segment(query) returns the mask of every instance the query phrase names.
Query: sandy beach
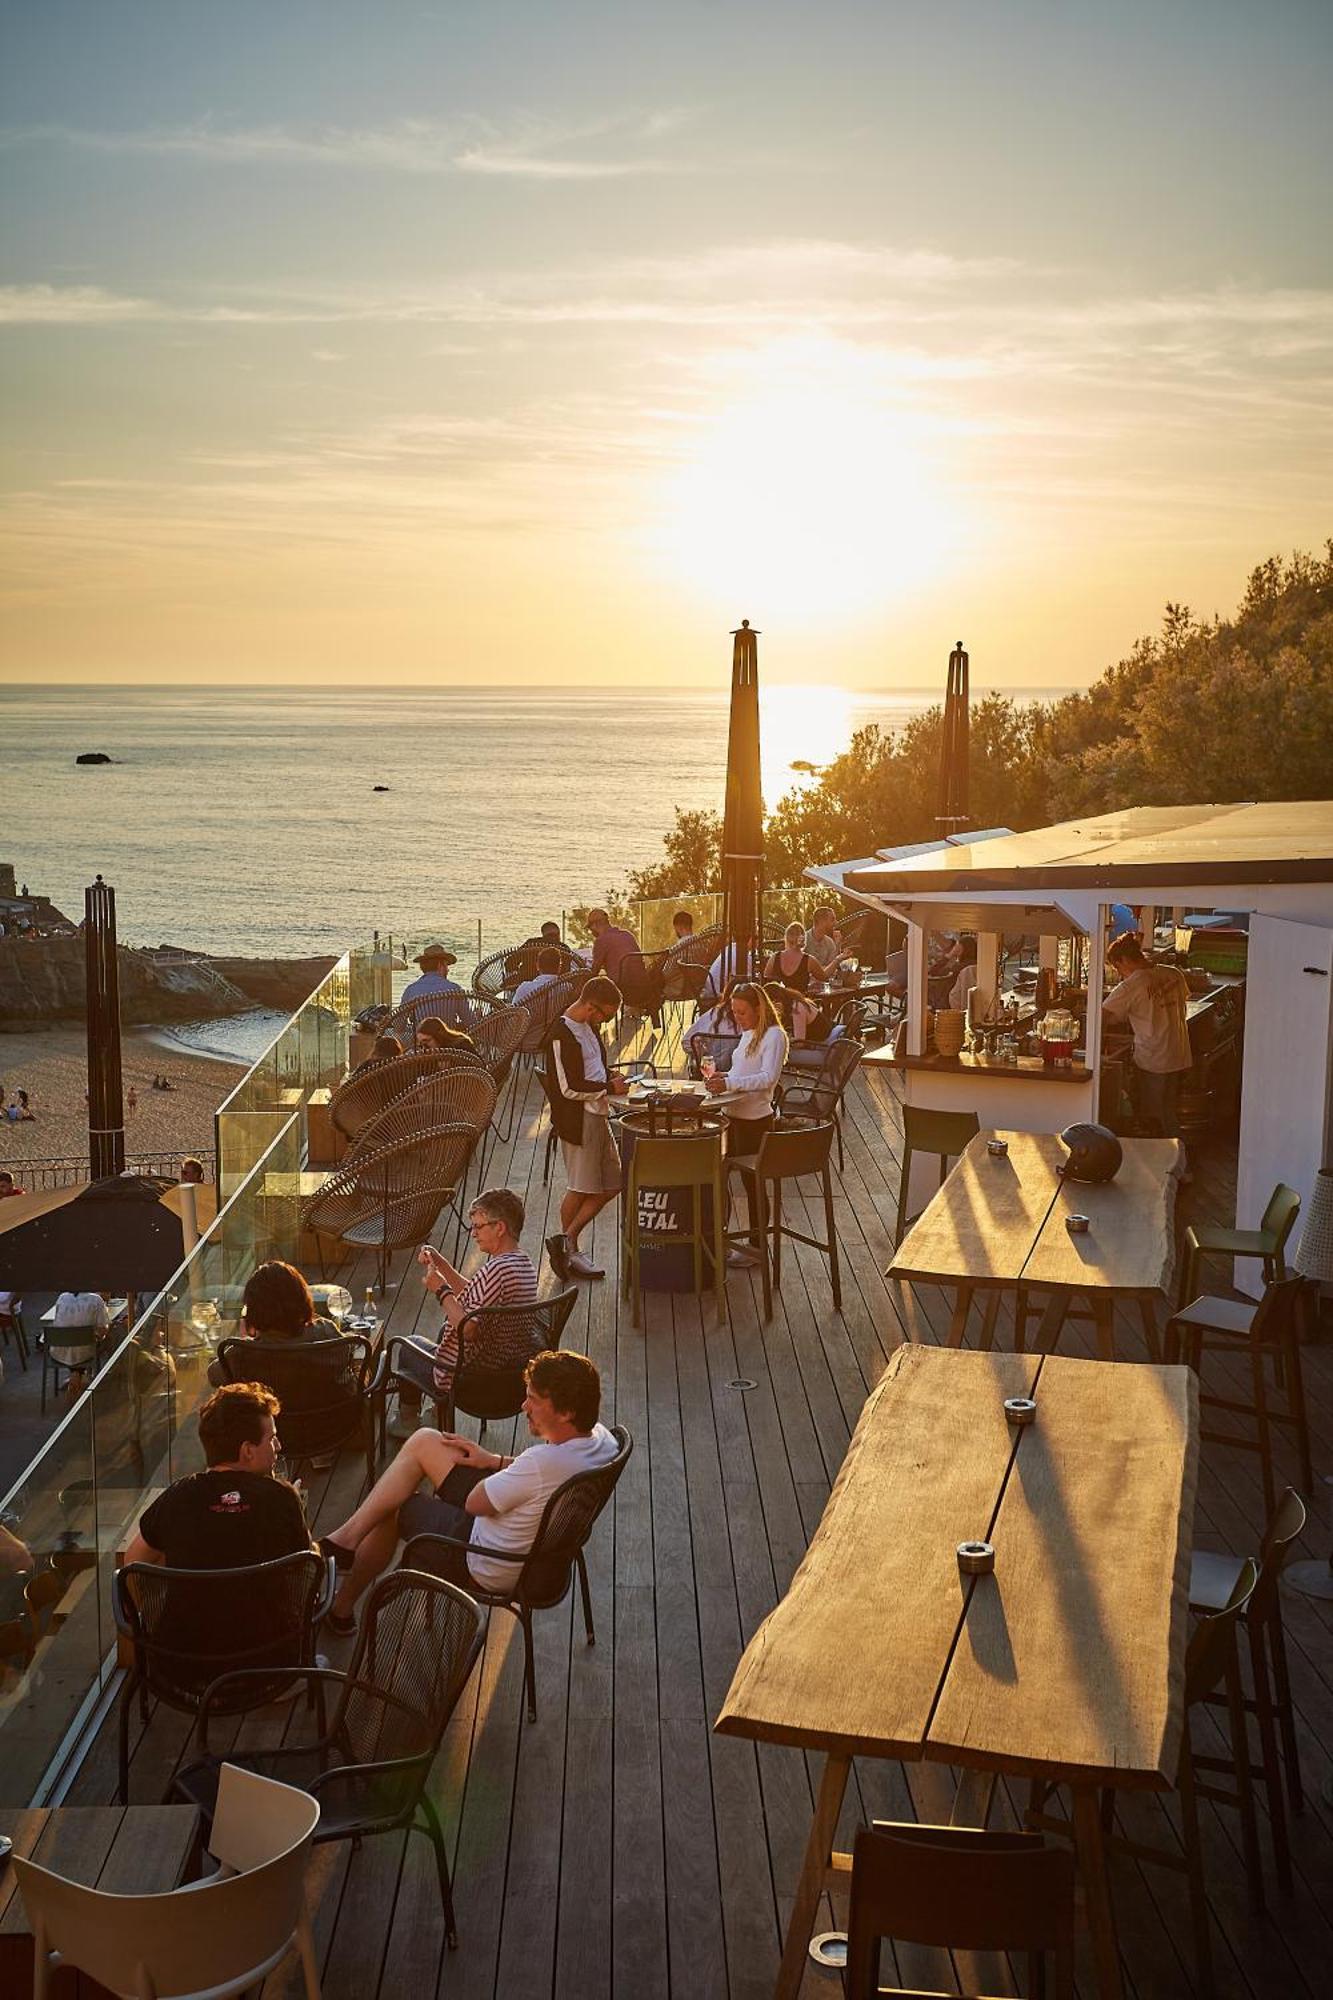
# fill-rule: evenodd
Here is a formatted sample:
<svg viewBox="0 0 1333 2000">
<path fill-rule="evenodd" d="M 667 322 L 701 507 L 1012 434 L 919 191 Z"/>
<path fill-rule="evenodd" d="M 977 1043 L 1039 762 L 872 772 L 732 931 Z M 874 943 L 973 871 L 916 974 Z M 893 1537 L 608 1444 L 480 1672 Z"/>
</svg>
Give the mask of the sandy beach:
<svg viewBox="0 0 1333 2000">
<path fill-rule="evenodd" d="M 244 1066 L 164 1046 L 150 1030 L 127 1030 L 122 1037 L 122 1070 L 126 1101 L 126 1154 L 188 1152 L 213 1148 L 213 1111 L 244 1073 Z M 0 1034 L 0 1077 L 7 1105 L 19 1087 L 27 1089 L 36 1118 L 29 1124 L 0 1119 L 0 1163 L 20 1176 L 23 1161 L 87 1154 L 86 1043 L 82 1026 Z M 175 1088 L 165 1093 L 151 1089 L 153 1076 L 166 1074 Z M 137 1106 L 129 1108 L 131 1086 L 137 1095 Z"/>
</svg>

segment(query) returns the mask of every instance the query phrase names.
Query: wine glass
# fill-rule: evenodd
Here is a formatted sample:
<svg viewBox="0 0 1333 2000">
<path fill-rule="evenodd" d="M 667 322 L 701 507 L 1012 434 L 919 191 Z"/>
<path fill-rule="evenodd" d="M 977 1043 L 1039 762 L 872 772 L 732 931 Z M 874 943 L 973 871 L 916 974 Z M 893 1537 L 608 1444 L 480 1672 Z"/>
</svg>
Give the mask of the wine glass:
<svg viewBox="0 0 1333 2000">
<path fill-rule="evenodd" d="M 700 1072 L 705 1081 L 710 1081 L 718 1074 L 717 1065 L 714 1059 L 710 1057 L 704 1057 L 700 1063 Z"/>
</svg>

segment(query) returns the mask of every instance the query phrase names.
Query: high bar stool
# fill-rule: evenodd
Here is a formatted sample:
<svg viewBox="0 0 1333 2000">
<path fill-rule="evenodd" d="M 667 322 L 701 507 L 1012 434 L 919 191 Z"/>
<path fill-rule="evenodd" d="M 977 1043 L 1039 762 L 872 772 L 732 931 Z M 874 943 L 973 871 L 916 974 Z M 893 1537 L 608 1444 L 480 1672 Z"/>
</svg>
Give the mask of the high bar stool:
<svg viewBox="0 0 1333 2000">
<path fill-rule="evenodd" d="M 1287 1793 L 1293 1813 L 1304 1810 L 1278 1582 L 1290 1549 L 1306 1524 L 1306 1509 L 1298 1494 L 1288 1486 L 1267 1523 L 1260 1552 L 1257 1584 L 1240 1618 L 1248 1646 L 1254 1695 L 1243 1699 L 1244 1710 L 1258 1719 L 1262 1762 L 1251 1768 L 1251 1776 L 1263 1778 L 1268 1796 L 1270 1828 L 1279 1886 L 1289 1894 L 1293 1885 L 1278 1741 L 1280 1732 Z M 1191 1556 L 1189 1600 L 1191 1610 L 1208 1616 L 1226 1609 L 1246 1564 L 1244 1558 L 1197 1550 Z M 1198 1769 L 1230 1770 L 1230 1761 L 1195 1755 Z M 1226 1705 L 1216 1692 L 1203 1698 L 1212 1705 Z"/>
<path fill-rule="evenodd" d="M 1181 1294 L 1182 1303 L 1198 1295 L 1198 1261 L 1205 1256 L 1256 1257 L 1261 1260 L 1266 1283 L 1286 1277 L 1285 1247 L 1300 1209 L 1300 1196 L 1293 1188 L 1279 1182 L 1270 1197 L 1257 1230 L 1233 1229 L 1205 1223 L 1192 1223 L 1185 1231 Z"/>
<path fill-rule="evenodd" d="M 765 1133 L 755 1154 L 729 1162 L 730 1171 L 743 1178 L 760 1251 L 765 1322 L 772 1317 L 772 1293 L 781 1283 L 781 1245 L 784 1237 L 816 1248 L 828 1257 L 834 1310 L 841 1312 L 841 1291 L 837 1243 L 833 1211 L 830 1162 L 835 1133 L 835 1122 L 781 1118 Z M 782 1181 L 811 1175 L 820 1179 L 826 1231 L 824 1240 L 793 1228 L 783 1220 Z"/>
<path fill-rule="evenodd" d="M 943 1186 L 951 1160 L 962 1153 L 981 1128 L 974 1112 L 952 1112 L 907 1105 L 903 1107 L 904 1146 L 894 1239 L 895 1248 L 900 1244 L 909 1222 L 907 1212 L 913 1155 L 920 1152 L 938 1156 L 940 1162 L 939 1185 Z"/>
<path fill-rule="evenodd" d="M 1201 1430 L 1199 1440 L 1257 1452 L 1260 1456 L 1266 1509 L 1272 1515 L 1276 1502 L 1272 1457 L 1271 1426 L 1280 1425 L 1295 1432 L 1304 1491 L 1313 1490 L 1311 1444 L 1302 1375 L 1299 1314 L 1305 1282 L 1299 1275 L 1270 1283 L 1259 1303 L 1210 1297 L 1199 1298 L 1171 1317 L 1166 1330 L 1165 1351 L 1168 1362 L 1184 1360 L 1200 1378 L 1199 1405 L 1252 1419 L 1255 1437 L 1238 1436 L 1233 1432 Z M 1248 1402 L 1203 1392 L 1202 1358 L 1207 1350 L 1249 1354 L 1252 1394 Z M 1281 1388 L 1270 1388 L 1265 1375 L 1265 1363 L 1273 1362 Z M 1286 1410 L 1273 1409 L 1270 1398 L 1277 1393 L 1285 1395 Z"/>
</svg>

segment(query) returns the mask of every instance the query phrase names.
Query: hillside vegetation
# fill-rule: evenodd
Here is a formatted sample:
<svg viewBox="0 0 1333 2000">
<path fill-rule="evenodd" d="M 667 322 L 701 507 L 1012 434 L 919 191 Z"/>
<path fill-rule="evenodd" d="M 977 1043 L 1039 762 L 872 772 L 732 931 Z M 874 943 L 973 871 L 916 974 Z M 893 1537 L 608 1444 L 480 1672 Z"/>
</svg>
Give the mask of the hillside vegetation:
<svg viewBox="0 0 1333 2000">
<path fill-rule="evenodd" d="M 1160 633 L 1141 640 L 1087 690 L 1047 704 L 1022 705 L 992 692 L 972 706 L 970 806 L 974 825 L 1026 828 L 1128 806 L 1315 798 L 1333 794 L 1333 545 L 1320 557 L 1271 558 L 1254 571 L 1234 617 L 1198 622 L 1183 605 L 1168 604 Z M 864 727 L 810 788 L 783 797 L 766 821 L 765 877 L 772 884 L 798 883 L 804 866 L 934 837 L 942 709 L 937 706 L 896 732 Z M 719 887 L 720 814 L 678 811 L 659 863 L 631 875 L 624 894 L 637 899 Z"/>
</svg>

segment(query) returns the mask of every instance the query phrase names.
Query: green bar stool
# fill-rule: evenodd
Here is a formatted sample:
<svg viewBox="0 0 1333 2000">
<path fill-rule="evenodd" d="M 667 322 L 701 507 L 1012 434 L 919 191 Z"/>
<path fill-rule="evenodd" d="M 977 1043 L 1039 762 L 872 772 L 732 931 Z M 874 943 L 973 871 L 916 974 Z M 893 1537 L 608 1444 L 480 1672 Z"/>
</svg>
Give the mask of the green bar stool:
<svg viewBox="0 0 1333 2000">
<path fill-rule="evenodd" d="M 912 1161 L 915 1153 L 938 1155 L 940 1161 L 939 1186 L 943 1186 L 951 1159 L 959 1156 L 981 1128 L 974 1112 L 952 1112 L 905 1105 L 903 1109 L 904 1146 L 894 1239 L 895 1248 L 899 1245 L 911 1218 L 907 1214 Z"/>
<path fill-rule="evenodd" d="M 1258 1257 L 1262 1259 L 1264 1280 L 1269 1282 L 1286 1277 L 1284 1250 L 1300 1208 L 1300 1194 L 1281 1182 L 1274 1189 L 1257 1230 L 1231 1229 L 1204 1223 L 1190 1225 L 1186 1230 L 1180 1299 L 1182 1304 L 1198 1296 L 1198 1260 L 1204 1256 Z"/>
<path fill-rule="evenodd" d="M 841 1313 L 841 1287 L 833 1207 L 830 1162 L 835 1129 L 833 1120 L 814 1121 L 782 1118 L 764 1134 L 756 1154 L 729 1162 L 731 1171 L 743 1179 L 760 1248 L 765 1321 L 772 1318 L 772 1293 L 781 1283 L 781 1245 L 784 1237 L 820 1250 L 829 1258 L 830 1280 L 834 1309 Z M 797 1230 L 783 1219 L 782 1181 L 807 1176 L 819 1178 L 826 1232 L 824 1239 Z"/>
<path fill-rule="evenodd" d="M 725 1203 L 722 1128 L 716 1127 L 683 1137 L 637 1137 L 629 1168 L 622 1236 L 622 1292 L 632 1299 L 632 1324 L 641 1324 L 641 1234 L 637 1223 L 640 1187 L 688 1190 L 690 1195 L 690 1224 L 686 1229 L 652 1233 L 650 1248 L 689 1245 L 693 1251 L 693 1288 L 696 1296 L 704 1291 L 704 1249 L 709 1248 L 715 1269 L 713 1281 L 719 1323 L 725 1314 Z M 706 1221 L 704 1195 L 712 1191 L 712 1223 Z"/>
</svg>

